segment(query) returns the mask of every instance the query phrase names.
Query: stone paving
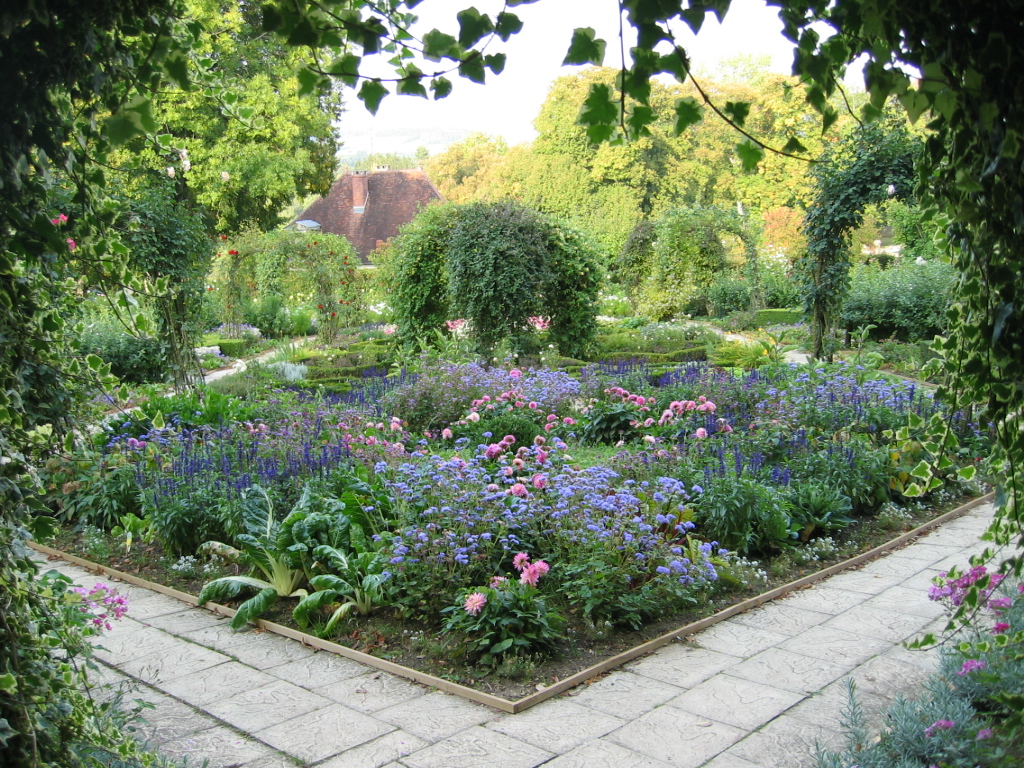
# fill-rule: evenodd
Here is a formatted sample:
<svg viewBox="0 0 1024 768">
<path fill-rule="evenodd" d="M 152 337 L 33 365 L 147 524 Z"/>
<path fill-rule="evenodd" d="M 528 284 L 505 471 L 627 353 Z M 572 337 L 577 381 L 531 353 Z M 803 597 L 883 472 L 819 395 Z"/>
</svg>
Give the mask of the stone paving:
<svg viewBox="0 0 1024 768">
<path fill-rule="evenodd" d="M 941 610 L 925 596 L 931 578 L 982 548 L 978 539 L 992 517 L 992 504 L 984 504 L 901 550 L 792 595 L 730 619 L 517 715 L 503 713 L 268 633 L 231 631 L 225 619 L 141 588 L 118 585 L 131 599 L 129 616 L 103 637 L 97 685 L 128 685 L 128 697 L 151 703 L 141 734 L 168 756 L 187 757 L 191 767 L 208 760 L 210 768 L 531 768 L 542 765 L 552 768 L 732 768 L 813 766 L 814 743 L 837 746 L 839 714 L 845 702 L 845 677 L 856 679 L 864 705 L 876 720 L 898 693 L 915 693 L 935 663 L 934 653 L 905 651 L 902 641 L 942 627 Z M 86 586 L 99 580 L 93 574 L 58 561 L 52 564 Z"/>
</svg>

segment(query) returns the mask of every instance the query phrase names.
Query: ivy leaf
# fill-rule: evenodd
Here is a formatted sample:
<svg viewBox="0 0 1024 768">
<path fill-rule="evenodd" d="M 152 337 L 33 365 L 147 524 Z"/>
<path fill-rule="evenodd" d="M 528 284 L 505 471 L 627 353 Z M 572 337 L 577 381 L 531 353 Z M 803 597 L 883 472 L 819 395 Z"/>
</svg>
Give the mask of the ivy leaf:
<svg viewBox="0 0 1024 768">
<path fill-rule="evenodd" d="M 423 38 L 423 54 L 425 58 L 431 61 L 440 61 L 442 57 L 449 56 L 456 44 L 456 40 L 453 36 L 443 33 L 436 29 L 426 32 Z"/>
<path fill-rule="evenodd" d="M 507 41 L 512 35 L 521 31 L 523 27 L 523 23 L 515 14 L 508 12 L 502 12 L 497 15 L 494 31 L 502 41 Z"/>
<path fill-rule="evenodd" d="M 903 93 L 899 98 L 901 103 L 906 110 L 911 123 L 915 123 L 919 119 L 920 115 L 928 109 L 930 105 L 930 100 L 927 95 L 916 90 L 911 89 Z"/>
<path fill-rule="evenodd" d="M 614 126 L 619 113 L 617 105 L 614 100 L 611 87 L 606 84 L 598 83 L 592 85 L 589 93 L 583 104 L 578 119 L 578 123 L 586 127 L 589 136 L 592 143 L 603 141 L 610 137 L 614 131 Z"/>
<path fill-rule="evenodd" d="M 677 135 L 682 134 L 688 127 L 701 123 L 703 119 L 703 107 L 692 97 L 684 97 L 676 100 L 674 108 L 676 117 L 674 127 L 674 131 Z"/>
<path fill-rule="evenodd" d="M 430 86 L 434 94 L 434 98 L 435 100 L 447 97 L 452 91 L 453 87 L 451 81 L 444 77 L 437 77 L 432 80 Z"/>
<path fill-rule="evenodd" d="M 489 16 L 481 13 L 473 6 L 458 13 L 457 17 L 460 27 L 460 31 L 458 41 L 460 45 L 467 49 L 472 47 L 486 35 L 494 30 L 494 26 Z"/>
<path fill-rule="evenodd" d="M 755 170 L 764 157 L 764 149 L 749 139 L 746 139 L 736 145 L 736 151 L 742 163 L 743 171 L 750 172 Z"/>
<path fill-rule="evenodd" d="M 808 150 L 796 137 L 791 137 L 784 146 L 782 151 L 791 154 L 807 154 Z"/>
<path fill-rule="evenodd" d="M 358 97 L 364 104 L 370 113 L 375 115 L 383 98 L 390 93 L 379 81 L 373 80 L 366 80 L 362 85 L 358 93 Z"/>
<path fill-rule="evenodd" d="M 426 98 L 428 93 L 420 81 L 422 75 L 411 74 L 398 81 L 397 86 L 397 93 L 400 95 L 411 95 L 420 96 Z"/>
<path fill-rule="evenodd" d="M 507 56 L 503 53 L 498 53 L 485 56 L 484 61 L 487 68 L 496 75 L 501 73 L 504 69 Z"/>
<path fill-rule="evenodd" d="M 161 411 L 157 411 L 155 415 L 151 418 L 151 422 L 154 428 L 158 430 L 161 430 L 165 428 L 165 422 Z"/>
<path fill-rule="evenodd" d="M 0 691 L 10 694 L 16 693 L 17 689 L 17 678 L 11 673 L 0 675 Z M 6 719 L 0 721 L 0 728 L 7 725 Z"/>
<path fill-rule="evenodd" d="M 293 28 L 288 36 L 287 41 L 290 46 L 302 46 L 315 47 L 318 42 L 318 34 L 311 21 L 308 17 L 303 16 Z"/>
<path fill-rule="evenodd" d="M 589 28 L 578 28 L 574 30 L 569 49 L 562 65 L 581 65 L 591 63 L 602 67 L 606 44 L 604 40 L 595 38 L 595 29 Z"/>
<path fill-rule="evenodd" d="M 469 57 L 460 63 L 459 68 L 459 74 L 473 82 L 482 84 L 485 83 L 485 79 L 484 58 L 477 52 L 472 52 Z"/>
<path fill-rule="evenodd" d="M 632 138 L 650 135 L 650 131 L 648 127 L 654 120 L 655 116 L 652 108 L 640 105 L 634 105 L 630 110 L 626 120 L 627 127 Z"/>
<path fill-rule="evenodd" d="M 726 115 L 739 127 L 743 127 L 751 106 L 749 102 L 727 102 L 723 109 Z"/>
</svg>

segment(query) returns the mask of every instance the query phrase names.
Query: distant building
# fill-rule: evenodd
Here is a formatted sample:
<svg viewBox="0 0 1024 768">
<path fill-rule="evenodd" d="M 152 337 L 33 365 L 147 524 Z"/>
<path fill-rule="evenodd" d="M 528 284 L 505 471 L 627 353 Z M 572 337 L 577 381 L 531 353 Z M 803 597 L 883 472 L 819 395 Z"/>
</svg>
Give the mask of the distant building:
<svg viewBox="0 0 1024 768">
<path fill-rule="evenodd" d="M 370 252 L 397 234 L 399 227 L 409 222 L 424 207 L 432 201 L 442 199 L 441 195 L 421 170 L 397 170 L 379 169 L 372 172 L 360 171 L 345 173 L 333 186 L 328 196 L 316 201 L 300 215 L 296 224 L 312 230 L 319 224 L 319 231 L 346 237 L 352 244 L 363 264 L 368 264 Z"/>
</svg>

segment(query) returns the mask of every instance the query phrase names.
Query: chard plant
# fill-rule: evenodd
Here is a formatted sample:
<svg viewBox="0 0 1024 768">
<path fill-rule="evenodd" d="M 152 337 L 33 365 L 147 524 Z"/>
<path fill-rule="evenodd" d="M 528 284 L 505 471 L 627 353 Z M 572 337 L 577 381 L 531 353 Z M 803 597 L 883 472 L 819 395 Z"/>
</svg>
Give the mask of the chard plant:
<svg viewBox="0 0 1024 768">
<path fill-rule="evenodd" d="M 385 569 L 387 561 L 383 555 L 369 546 L 361 527 L 354 524 L 348 528 L 352 551 L 348 552 L 326 545 L 317 547 L 314 553 L 320 567 L 330 571 L 310 578 L 310 585 L 315 591 L 301 599 L 293 612 L 293 617 L 303 629 L 312 624 L 314 615 L 327 609 L 331 609 L 331 614 L 321 632 L 328 637 L 339 622 L 353 612 L 361 616 L 366 616 L 385 601 L 384 585 L 390 575 Z"/>
<path fill-rule="evenodd" d="M 259 486 L 253 486 L 242 494 L 242 518 L 246 533 L 237 535 L 238 549 L 219 542 L 207 542 L 200 549 L 201 553 L 218 556 L 228 561 L 248 566 L 264 577 L 241 575 L 222 577 L 206 583 L 198 596 L 198 603 L 201 607 L 211 600 L 230 600 L 247 591 L 258 590 L 257 594 L 240 604 L 231 622 L 233 628 L 238 629 L 260 617 L 281 597 L 305 597 L 308 593 L 299 586 L 307 579 L 302 568 L 293 568 L 289 563 L 289 539 L 280 535 L 280 526 L 273 514 L 273 505 L 267 492 Z"/>
</svg>

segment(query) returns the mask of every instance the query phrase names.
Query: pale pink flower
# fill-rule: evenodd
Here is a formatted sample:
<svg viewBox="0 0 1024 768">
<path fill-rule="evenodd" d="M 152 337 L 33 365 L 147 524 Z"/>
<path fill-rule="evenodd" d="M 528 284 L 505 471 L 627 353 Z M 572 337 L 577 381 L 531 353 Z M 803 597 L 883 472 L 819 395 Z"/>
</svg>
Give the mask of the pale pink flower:
<svg viewBox="0 0 1024 768">
<path fill-rule="evenodd" d="M 647 444 L 652 445 L 656 442 L 656 438 L 652 435 L 647 435 L 643 437 L 643 442 Z"/>
<path fill-rule="evenodd" d="M 554 429 L 557 425 L 553 422 L 550 422 L 544 425 L 544 429 L 549 432 Z"/>
<path fill-rule="evenodd" d="M 69 238 L 66 241 L 69 248 L 69 250 L 75 250 L 77 246 L 76 242 L 73 239 Z"/>
<path fill-rule="evenodd" d="M 539 435 L 534 437 L 534 445 L 539 447 L 545 444 L 546 438 Z"/>
<path fill-rule="evenodd" d="M 452 439 L 453 433 L 450 428 L 444 428 L 441 433 L 442 438 L 447 440 Z"/>
<path fill-rule="evenodd" d="M 572 426 L 576 424 L 576 420 L 570 417 L 564 417 L 562 420 L 563 424 Z"/>
<path fill-rule="evenodd" d="M 537 452 L 536 457 L 538 464 L 543 464 L 547 461 L 548 455 L 546 451 L 541 450 Z"/>
<path fill-rule="evenodd" d="M 500 576 L 492 576 L 488 585 L 493 589 L 501 588 L 500 587 L 503 583 L 507 581 L 506 577 Z"/>
<path fill-rule="evenodd" d="M 549 414 L 546 418 L 546 422 L 551 422 L 556 421 L 558 417 L 557 416 L 556 414 Z"/>
<path fill-rule="evenodd" d="M 466 420 L 474 423 L 480 421 L 480 414 L 474 411 L 467 415 Z"/>
<path fill-rule="evenodd" d="M 707 430 L 702 427 L 695 430 L 694 436 L 699 439 L 705 439 L 708 435 Z"/>
<path fill-rule="evenodd" d="M 529 493 L 526 487 L 523 483 L 516 483 L 508 490 L 508 494 L 522 498 L 528 497 Z"/>
<path fill-rule="evenodd" d="M 517 570 L 522 570 L 525 565 L 529 563 L 529 555 L 525 552 L 518 552 L 513 559 L 513 567 Z"/>
<path fill-rule="evenodd" d="M 521 570 L 520 583 L 531 586 L 536 586 L 539 579 L 549 571 L 549 567 L 547 563 L 543 561 L 538 561 L 535 563 L 527 565 Z"/>
<path fill-rule="evenodd" d="M 464 610 L 474 616 L 478 615 L 487 602 L 487 597 L 483 593 L 475 592 L 466 597 L 464 604 Z"/>
<path fill-rule="evenodd" d="M 512 435 L 507 435 L 502 438 L 502 442 L 509 444 L 507 445 L 511 445 L 516 442 L 516 438 Z"/>
<path fill-rule="evenodd" d="M 547 484 L 547 478 L 542 474 L 538 473 L 533 476 L 532 481 L 533 486 L 538 489 L 541 490 L 545 489 Z"/>
<path fill-rule="evenodd" d="M 536 410 L 538 407 L 538 403 L 534 402 L 536 401 L 532 401 L 528 403 L 528 407 L 533 410 Z"/>
<path fill-rule="evenodd" d="M 517 369 L 513 369 L 509 371 L 509 376 L 514 379 L 518 379 L 522 376 L 522 372 Z"/>
<path fill-rule="evenodd" d="M 491 483 L 486 486 L 486 490 L 490 493 L 496 492 L 501 489 L 497 484 Z"/>
</svg>

